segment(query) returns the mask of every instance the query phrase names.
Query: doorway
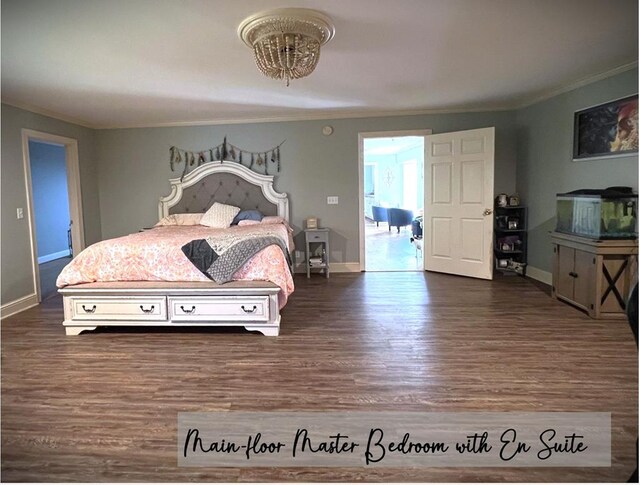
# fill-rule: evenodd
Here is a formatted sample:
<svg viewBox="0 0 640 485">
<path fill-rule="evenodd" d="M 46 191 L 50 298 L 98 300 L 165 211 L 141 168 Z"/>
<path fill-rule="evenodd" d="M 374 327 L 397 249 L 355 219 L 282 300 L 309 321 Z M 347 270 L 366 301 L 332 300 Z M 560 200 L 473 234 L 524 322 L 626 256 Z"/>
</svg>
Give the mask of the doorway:
<svg viewBox="0 0 640 485">
<path fill-rule="evenodd" d="M 379 139 L 416 136 L 422 139 L 424 168 L 422 172 L 422 182 L 419 186 L 418 204 L 423 203 L 422 226 L 423 243 L 416 247 L 416 258 L 422 257 L 423 265 L 418 269 L 485 279 L 493 279 L 493 220 L 495 127 L 488 127 L 455 132 L 449 132 L 432 135 L 430 130 L 364 133 L 359 133 L 359 207 L 360 271 L 379 271 L 407 270 L 407 268 L 394 268 L 388 264 L 396 253 L 392 250 L 382 256 L 385 267 L 375 268 L 367 261 L 372 259 L 367 250 L 367 227 L 379 230 L 380 226 L 390 229 L 397 228 L 397 234 L 408 225 L 406 215 L 399 224 L 390 214 L 402 209 L 388 202 L 386 208 L 380 200 L 375 199 L 379 193 L 377 187 L 392 183 L 399 176 L 391 172 L 364 168 L 375 163 L 366 154 L 365 146 L 375 146 Z M 399 178 L 410 181 L 413 168 L 408 162 Z M 413 204 L 413 195 L 403 196 L 402 203 Z M 365 181 L 366 173 L 375 174 L 375 182 Z M 413 229 L 407 235 L 410 241 L 414 236 Z"/>
<path fill-rule="evenodd" d="M 84 235 L 81 202 L 77 141 L 73 139 L 25 129 L 22 133 L 24 166 L 27 192 L 27 214 L 29 226 L 33 267 L 34 289 L 39 302 L 56 294 L 55 280 L 62 269 L 70 260 L 84 248 Z"/>
<path fill-rule="evenodd" d="M 363 133 L 359 135 L 360 173 L 360 261 L 361 271 L 422 271 L 424 267 L 421 222 L 424 197 L 424 177 L 423 173 L 425 138 L 432 130 Z"/>
</svg>

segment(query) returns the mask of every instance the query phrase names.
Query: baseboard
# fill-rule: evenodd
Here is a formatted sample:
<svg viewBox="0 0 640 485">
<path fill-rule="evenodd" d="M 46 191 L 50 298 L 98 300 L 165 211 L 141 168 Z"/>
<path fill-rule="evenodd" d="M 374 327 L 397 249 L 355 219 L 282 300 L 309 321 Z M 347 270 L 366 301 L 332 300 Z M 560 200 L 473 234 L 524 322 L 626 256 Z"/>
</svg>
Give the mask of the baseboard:
<svg viewBox="0 0 640 485">
<path fill-rule="evenodd" d="M 331 272 L 342 273 L 356 272 L 360 272 L 360 262 L 348 262 L 346 263 L 332 263 L 330 267 Z"/>
<path fill-rule="evenodd" d="M 70 251 L 68 249 L 66 250 L 53 253 L 40 257 L 38 257 L 38 264 L 42 264 L 51 261 L 65 257 L 67 257 L 70 255 Z"/>
<path fill-rule="evenodd" d="M 14 301 L 1 306 L 0 309 L 1 318 L 3 319 L 21 312 L 38 305 L 39 303 L 35 293 Z"/>
<path fill-rule="evenodd" d="M 540 269 L 530 265 L 527 265 L 526 272 L 526 276 L 541 282 L 550 286 L 552 285 L 552 274 L 549 272 Z"/>
<path fill-rule="evenodd" d="M 360 264 L 357 262 L 349 262 L 345 263 L 330 263 L 330 273 L 341 273 L 360 272 Z M 306 268 L 304 263 L 295 265 L 295 273 L 306 273 Z"/>
</svg>

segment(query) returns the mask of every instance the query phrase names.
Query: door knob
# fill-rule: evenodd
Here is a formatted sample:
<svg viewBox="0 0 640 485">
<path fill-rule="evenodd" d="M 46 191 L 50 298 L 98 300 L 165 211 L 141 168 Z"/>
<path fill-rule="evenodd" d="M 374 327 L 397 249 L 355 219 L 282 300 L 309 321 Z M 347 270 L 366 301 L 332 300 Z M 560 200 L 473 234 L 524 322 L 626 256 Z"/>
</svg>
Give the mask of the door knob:
<svg viewBox="0 0 640 485">
<path fill-rule="evenodd" d="M 491 209 L 485 209 L 483 213 L 483 215 L 487 216 L 492 214 L 493 212 L 493 210 Z"/>
</svg>

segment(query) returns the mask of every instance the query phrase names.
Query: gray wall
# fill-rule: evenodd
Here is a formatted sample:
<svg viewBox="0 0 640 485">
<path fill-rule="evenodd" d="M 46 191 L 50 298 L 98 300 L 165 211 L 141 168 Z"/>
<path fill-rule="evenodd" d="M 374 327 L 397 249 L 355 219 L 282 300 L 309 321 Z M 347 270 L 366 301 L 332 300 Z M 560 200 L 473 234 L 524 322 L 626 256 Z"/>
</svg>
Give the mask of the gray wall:
<svg viewBox="0 0 640 485">
<path fill-rule="evenodd" d="M 496 191 L 512 193 L 515 189 L 516 130 L 514 112 L 473 113 L 289 122 L 157 128 L 100 130 L 97 139 L 97 157 L 99 162 L 102 235 L 106 238 L 123 235 L 157 222 L 157 199 L 169 191 L 168 179 L 178 175 L 170 171 L 168 161 L 169 147 L 173 145 L 192 150 L 201 150 L 220 143 L 226 134 L 229 141 L 248 150 L 264 150 L 286 140 L 281 149 L 282 169 L 275 182 L 276 190 L 289 193 L 293 226 L 301 231 L 305 217 L 316 215 L 322 225 L 331 228 L 332 258 L 333 262 L 357 262 L 359 257 L 358 212 L 358 132 L 425 129 L 430 128 L 435 133 L 496 126 Z M 327 124 L 334 126 L 333 136 L 323 136 L 320 129 Z M 326 196 L 339 196 L 340 205 L 327 205 Z"/>
<path fill-rule="evenodd" d="M 36 225 L 37 249 L 39 258 L 64 251 L 68 251 L 68 230 L 70 221 L 66 164 L 66 151 L 64 147 L 33 141 L 29 141 L 29 149 L 33 199 Z"/>
<path fill-rule="evenodd" d="M 77 139 L 78 143 L 86 244 L 99 241 L 101 237 L 100 208 L 97 194 L 98 184 L 94 153 L 94 143 L 95 131 L 72 124 L 2 104 L 1 149 L 2 156 L 1 171 L 1 228 L 2 237 L 0 270 L 2 275 L 0 303 L 5 304 L 34 293 L 29 233 L 26 213 L 27 199 L 23 164 L 21 130 L 26 128 Z M 18 206 L 25 209 L 25 218 L 20 220 L 15 217 Z"/>
<path fill-rule="evenodd" d="M 638 93 L 638 70 L 634 69 L 557 96 L 517 111 L 516 116 L 518 135 L 517 189 L 525 204 L 529 206 L 529 264 L 545 271 L 551 271 L 551 250 L 549 232 L 555 228 L 556 194 L 582 188 L 605 188 L 609 186 L 624 185 L 638 189 L 638 156 L 576 162 L 572 162 L 573 132 L 573 116 L 575 111 L 622 97 Z"/>
</svg>

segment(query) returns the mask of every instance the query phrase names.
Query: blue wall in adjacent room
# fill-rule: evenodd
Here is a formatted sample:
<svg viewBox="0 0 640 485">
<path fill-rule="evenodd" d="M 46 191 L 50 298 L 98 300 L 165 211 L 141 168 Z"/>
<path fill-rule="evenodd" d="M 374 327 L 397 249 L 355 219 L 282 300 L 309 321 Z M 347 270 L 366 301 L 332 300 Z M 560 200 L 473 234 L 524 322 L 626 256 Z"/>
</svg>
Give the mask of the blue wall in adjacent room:
<svg viewBox="0 0 640 485">
<path fill-rule="evenodd" d="M 38 257 L 42 258 L 52 254 L 68 250 L 68 230 L 70 220 L 67 181 L 65 147 L 31 141 L 29 141 L 29 150 L 37 241 Z"/>
</svg>

